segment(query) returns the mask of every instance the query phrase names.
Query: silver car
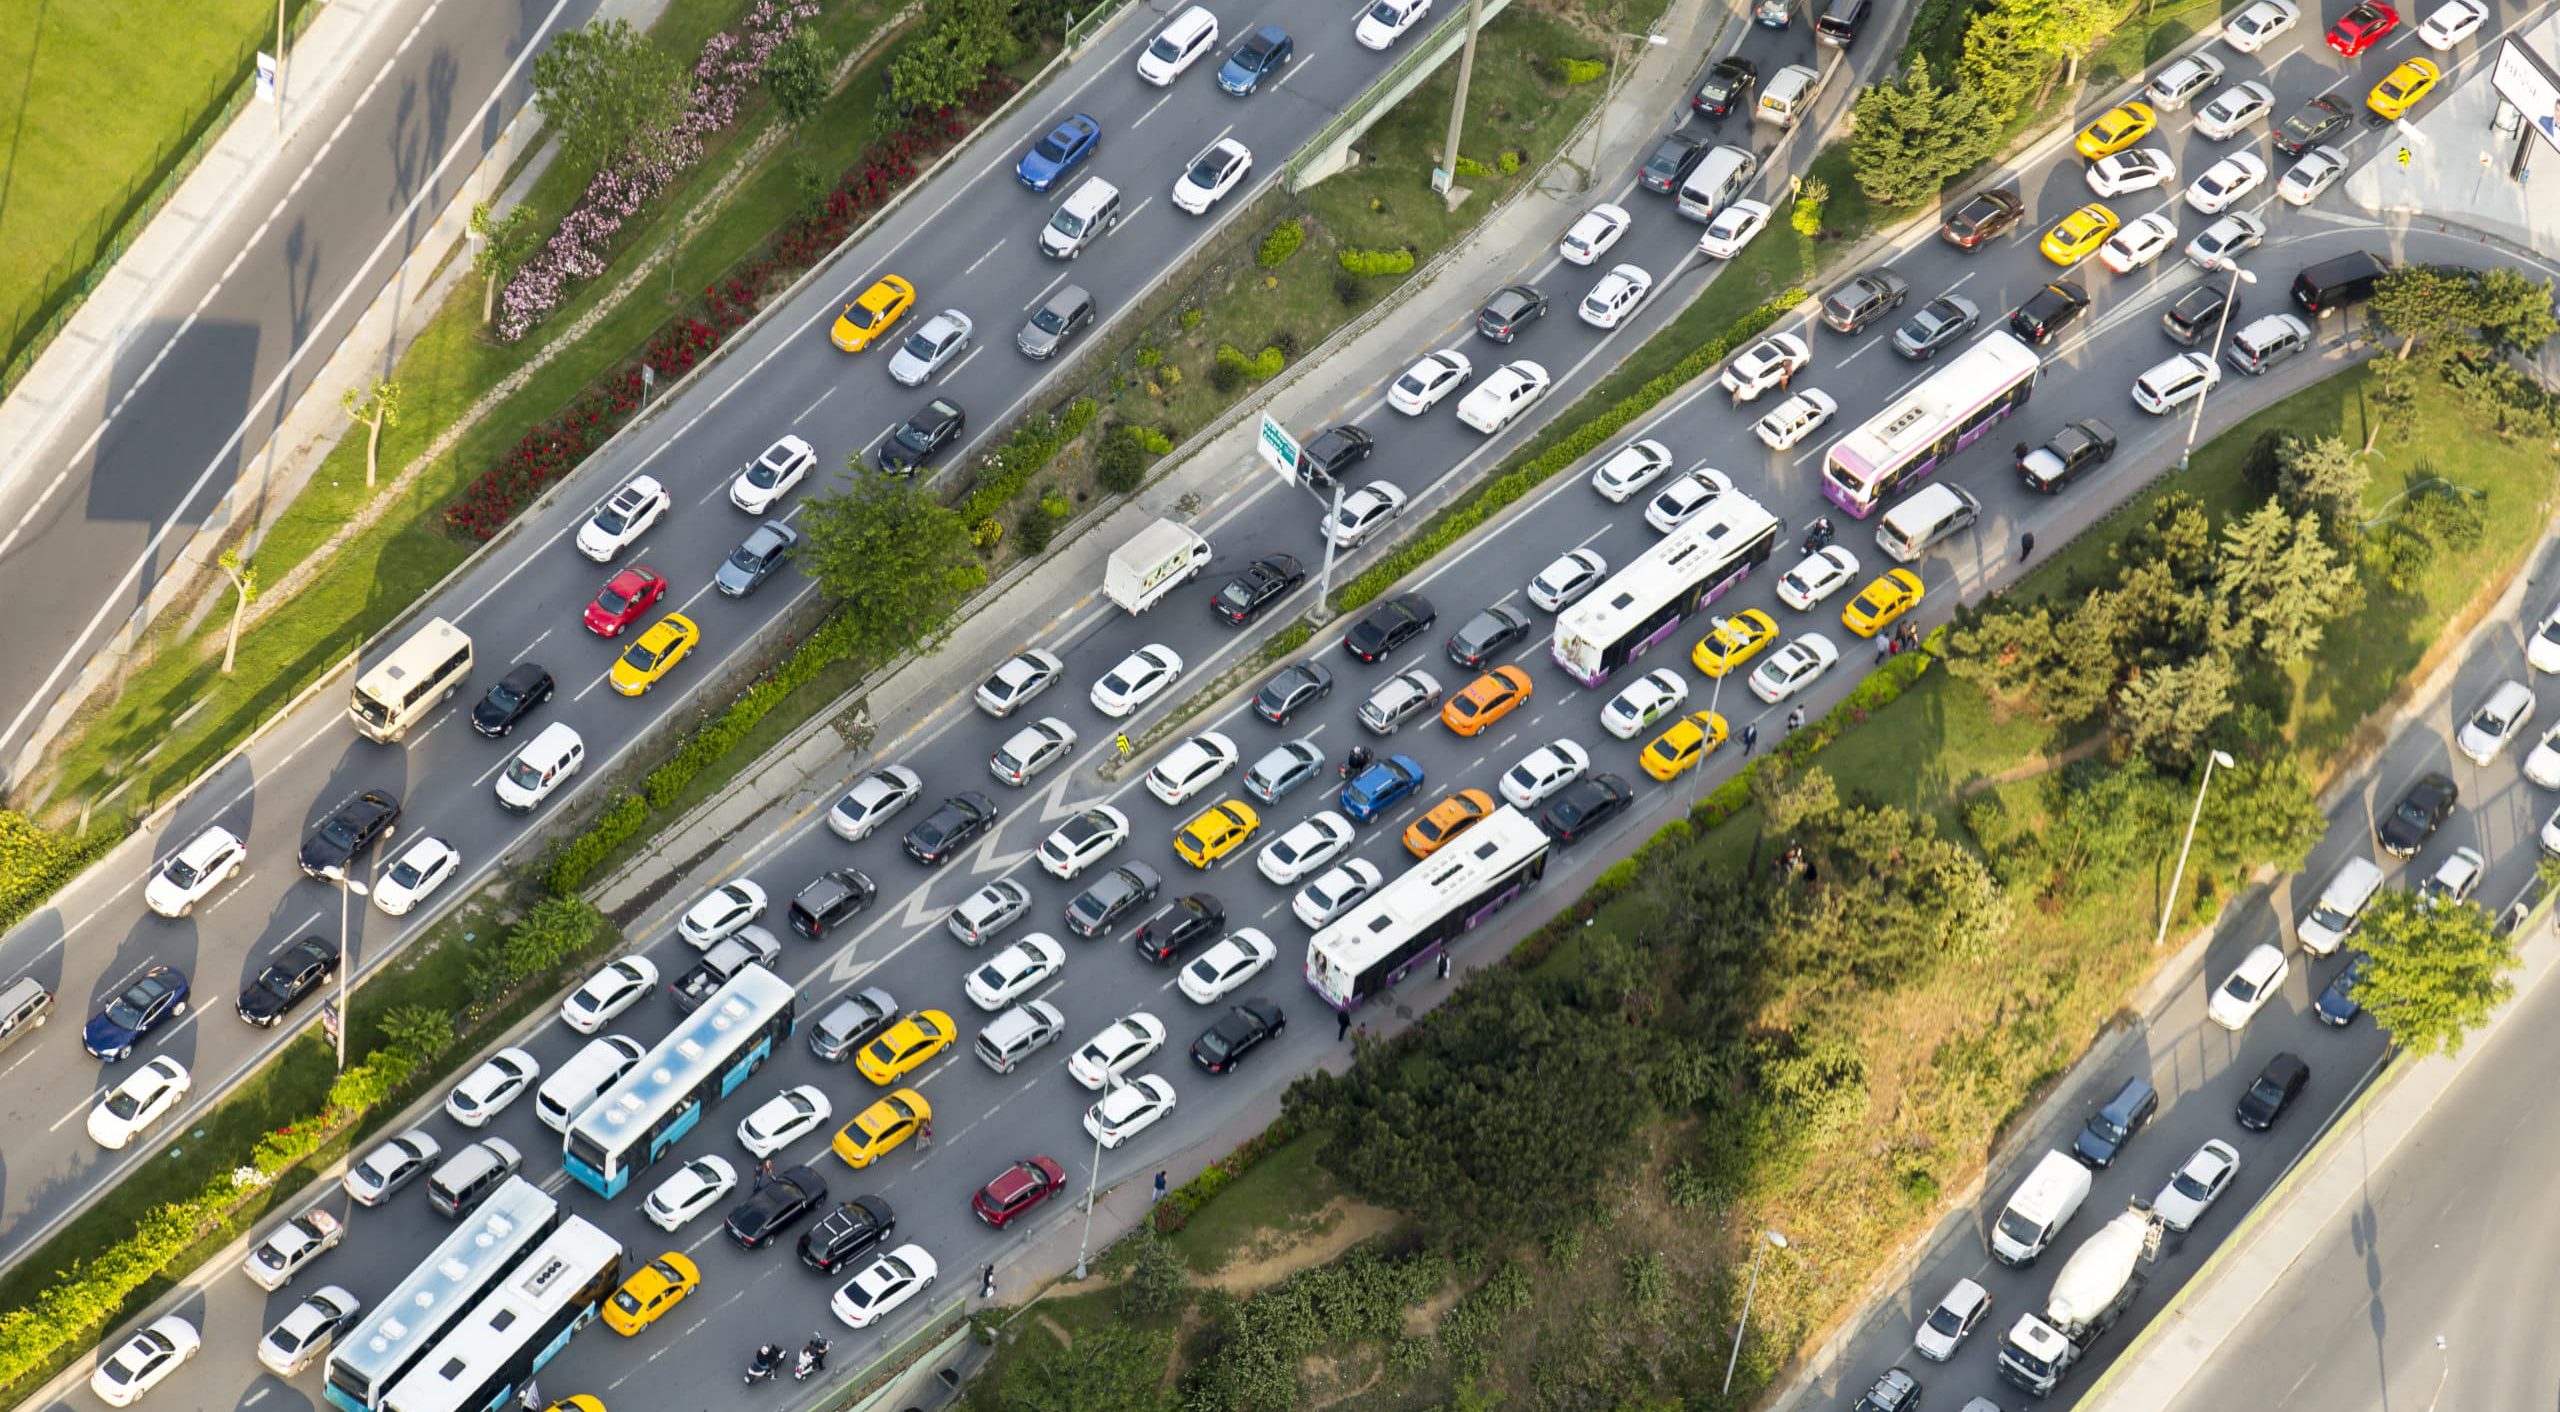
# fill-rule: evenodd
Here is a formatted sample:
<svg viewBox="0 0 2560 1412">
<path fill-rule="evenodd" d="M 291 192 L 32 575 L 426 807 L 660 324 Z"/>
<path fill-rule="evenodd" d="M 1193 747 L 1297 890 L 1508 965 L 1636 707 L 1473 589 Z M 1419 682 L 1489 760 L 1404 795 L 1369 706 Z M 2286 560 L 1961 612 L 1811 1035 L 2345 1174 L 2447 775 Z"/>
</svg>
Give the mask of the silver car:
<svg viewBox="0 0 2560 1412">
<path fill-rule="evenodd" d="M 887 991 L 874 987 L 861 990 L 835 1004 L 811 1026 L 809 1048 L 820 1060 L 830 1063 L 839 1062 L 891 1025 L 902 1012 L 894 998 Z"/>
<path fill-rule="evenodd" d="M 877 827 L 920 795 L 921 777 L 910 768 L 892 765 L 876 770 L 858 782 L 831 808 L 826 818 L 829 829 L 841 838 L 855 843 L 867 838 Z"/>
<path fill-rule="evenodd" d="M 1314 778 L 1321 772 L 1325 762 L 1324 752 L 1309 737 L 1287 742 L 1268 751 L 1254 763 L 1243 780 L 1245 790 L 1264 803 L 1275 803 L 1288 792 Z"/>
<path fill-rule="evenodd" d="M 433 1166 L 443 1153 L 437 1140 L 422 1130 L 411 1129 L 389 1138 L 348 1169 L 341 1182 L 351 1199 L 367 1207 L 378 1206 Z"/>
<path fill-rule="evenodd" d="M 1079 331 L 1095 321 L 1096 304 L 1090 292 L 1080 285 L 1070 284 L 1056 291 L 1032 316 L 1017 336 L 1017 347 L 1027 356 L 1037 360 L 1045 360 L 1053 356 Z"/>
<path fill-rule="evenodd" d="M 902 343 L 889 362 L 889 371 L 894 380 L 905 386 L 919 386 L 961 357 L 971 346 L 974 327 L 966 315 L 955 309 L 946 309 L 929 320 Z"/>
<path fill-rule="evenodd" d="M 953 908 L 947 919 L 947 928 L 956 939 L 969 946 L 981 945 L 1021 919 L 1031 903 L 1031 893 L 1021 885 L 1008 879 L 999 879 L 984 886 Z"/>
<path fill-rule="evenodd" d="M 978 706 L 989 715 L 1001 718 L 1009 715 L 1050 687 L 1063 676 L 1065 663 L 1057 654 L 1043 649 L 1024 649 L 1005 661 L 980 684 L 974 696 Z"/>
<path fill-rule="evenodd" d="M 758 526 L 722 563 L 715 573 L 714 584 L 724 596 L 743 597 L 752 592 L 788 562 L 798 543 L 798 533 L 779 520 L 767 520 Z"/>
<path fill-rule="evenodd" d="M 1416 668 L 1400 672 L 1379 685 L 1361 706 L 1359 713 L 1362 723 L 1378 735 L 1389 735 L 1414 716 L 1439 709 L 1444 694 L 1441 684 L 1426 671 Z"/>
</svg>

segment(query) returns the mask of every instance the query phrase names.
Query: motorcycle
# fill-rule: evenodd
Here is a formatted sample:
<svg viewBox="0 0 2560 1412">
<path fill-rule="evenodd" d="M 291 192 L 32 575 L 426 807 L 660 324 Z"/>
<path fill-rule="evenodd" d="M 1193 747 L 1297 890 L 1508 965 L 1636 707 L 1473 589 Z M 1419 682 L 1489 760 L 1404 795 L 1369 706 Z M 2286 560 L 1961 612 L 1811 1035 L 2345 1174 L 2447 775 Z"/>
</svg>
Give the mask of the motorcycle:
<svg viewBox="0 0 2560 1412">
<path fill-rule="evenodd" d="M 1831 523 L 1826 516 L 1818 519 L 1809 527 L 1800 545 L 1800 554 L 1811 554 L 1829 546 L 1833 542 L 1835 535 Z"/>
<path fill-rule="evenodd" d="M 795 1382 L 805 1380 L 813 1374 L 824 1369 L 826 1356 L 832 1346 L 822 1337 L 813 1337 L 800 1351 L 794 1371 Z"/>
<path fill-rule="evenodd" d="M 783 1351 L 777 1345 L 765 1344 L 759 1347 L 746 1369 L 742 1380 L 744 1384 L 751 1385 L 772 1379 L 780 1370 L 784 1357 Z"/>
<path fill-rule="evenodd" d="M 1374 762 L 1374 755 L 1365 747 L 1356 746 L 1351 749 L 1345 762 L 1338 769 L 1339 776 L 1347 781 L 1366 769 Z"/>
</svg>

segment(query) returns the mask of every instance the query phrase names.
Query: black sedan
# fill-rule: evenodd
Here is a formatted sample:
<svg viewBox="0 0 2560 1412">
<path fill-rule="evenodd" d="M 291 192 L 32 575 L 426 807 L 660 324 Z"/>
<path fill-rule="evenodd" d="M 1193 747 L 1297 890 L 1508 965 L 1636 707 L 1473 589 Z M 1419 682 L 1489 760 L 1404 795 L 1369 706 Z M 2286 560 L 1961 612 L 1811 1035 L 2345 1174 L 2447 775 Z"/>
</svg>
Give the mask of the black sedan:
<svg viewBox="0 0 2560 1412">
<path fill-rule="evenodd" d="M 1280 1008 L 1264 997 L 1254 997 L 1243 1000 L 1193 1042 L 1189 1050 L 1192 1059 L 1211 1074 L 1225 1074 L 1240 1065 L 1246 1054 L 1266 1040 L 1275 1038 L 1285 1030 L 1286 1020 Z"/>
<path fill-rule="evenodd" d="M 1078 937 L 1093 938 L 1108 935 L 1130 911 L 1156 897 L 1162 877 L 1151 867 L 1138 861 L 1117 866 L 1094 881 L 1068 903 L 1065 910 L 1067 927 Z"/>
<path fill-rule="evenodd" d="M 846 868 L 827 870 L 800 891 L 788 907 L 788 923 L 794 931 L 807 938 L 818 939 L 850 919 L 876 896 L 876 885 L 859 870 Z"/>
<path fill-rule="evenodd" d="M 2384 850 L 2399 858 L 2412 858 L 2449 817 L 2459 797 L 2458 785 L 2442 773 L 2429 773 L 2413 783 L 2376 828 L 2377 839 Z"/>
<path fill-rule="evenodd" d="M 1674 133 L 1664 137 L 1639 169 L 1639 181 L 1644 189 L 1661 194 L 1674 193 L 1703 158 L 1710 144 L 1698 139 Z"/>
<path fill-rule="evenodd" d="M 1693 110 L 1707 117 L 1723 118 L 1733 112 L 1736 106 L 1747 100 L 1758 79 L 1757 65 L 1749 60 L 1736 55 L 1723 58 L 1710 68 L 1690 100 Z"/>
<path fill-rule="evenodd" d="M 1283 668 L 1264 684 L 1252 700 L 1253 709 L 1264 719 L 1275 724 L 1286 725 L 1295 711 L 1329 695 L 1333 685 L 1332 673 L 1314 661 L 1302 661 Z"/>
<path fill-rule="evenodd" d="M 2336 974 L 2314 1002 L 2313 1014 L 2322 1023 L 2339 1027 L 2349 1026 L 2361 1012 L 2361 1002 L 2356 998 L 2355 989 L 2369 967 L 2368 958 L 2362 952 L 2350 953 L 2349 960 Z"/>
<path fill-rule="evenodd" d="M 1180 958 L 1184 952 L 1222 936 L 1226 914 L 1222 903 L 1211 895 L 1189 895 L 1178 898 L 1146 923 L 1134 938 L 1135 949 L 1142 958 L 1161 966 Z"/>
<path fill-rule="evenodd" d="M 2352 112 L 2346 103 L 2333 96 L 2321 96 L 2306 101 L 2277 125 L 2274 134 L 2274 146 L 2288 157 L 2299 157 L 2309 149 L 2338 133 L 2352 122 Z"/>
<path fill-rule="evenodd" d="M 724 1223 L 728 1234 L 744 1249 L 755 1250 L 767 1247 L 780 1232 L 814 1212 L 827 1199 L 827 1188 L 822 1178 L 808 1166 L 793 1166 L 764 1181 L 759 1190 L 729 1213 Z"/>
<path fill-rule="evenodd" d="M 2306 1063 L 2293 1053 L 2281 1052 L 2271 1058 L 2236 1105 L 2235 1118 L 2241 1127 L 2253 1131 L 2268 1131 L 2281 1117 L 2307 1084 L 2309 1071 Z"/>
<path fill-rule="evenodd" d="M 799 1238 L 798 1250 L 800 1261 L 823 1274 L 832 1274 L 888 1239 L 896 1231 L 896 1217 L 890 1205 L 881 1197 L 865 1193 L 839 1205 Z"/>
<path fill-rule="evenodd" d="M 948 798 L 904 835 L 903 844 L 909 855 L 920 863 L 939 866 L 995 823 L 999 811 L 985 795 L 976 791 L 966 791 Z"/>
<path fill-rule="evenodd" d="M 1379 604 L 1347 632 L 1343 640 L 1343 648 L 1362 663 L 1375 663 L 1427 630 L 1436 622 L 1436 611 L 1428 600 L 1417 594 L 1403 594 Z"/>
<path fill-rule="evenodd" d="M 1529 323 L 1543 318 L 1548 311 L 1549 301 L 1532 285 L 1516 284 L 1501 289 L 1488 299 L 1477 315 L 1476 328 L 1479 334 L 1495 342 L 1506 344 L 1513 342 Z"/>
<path fill-rule="evenodd" d="M 1232 625 L 1246 624 L 1303 582 L 1306 574 L 1303 564 L 1292 555 L 1274 554 L 1258 559 L 1233 576 L 1212 598 L 1213 610 L 1221 620 Z"/>
<path fill-rule="evenodd" d="M 874 467 L 884 473 L 910 475 L 927 464 L 956 439 L 965 424 L 965 413 L 956 403 L 936 397 L 902 424 L 888 431 L 873 451 Z"/>
<path fill-rule="evenodd" d="M 1300 475 L 1309 485 L 1327 487 L 1351 467 L 1370 458 L 1374 454 L 1375 440 L 1370 434 L 1356 425 L 1342 424 L 1329 428 L 1306 442 L 1301 451 Z"/>
<path fill-rule="evenodd" d="M 312 877 L 330 880 L 342 879 L 356 855 L 372 847 L 399 818 L 402 806 L 397 798 L 385 791 L 365 790 L 348 799 L 311 831 L 300 848 L 299 861 L 302 870 Z"/>
<path fill-rule="evenodd" d="M 1896 353 L 1908 359 L 1926 360 L 1967 336 L 1979 322 L 1980 312 L 1977 305 L 1961 296 L 1950 294 L 1933 299 L 1905 321 L 1895 332 L 1892 342 Z"/>
<path fill-rule="evenodd" d="M 1524 614 L 1503 606 L 1494 606 L 1481 611 L 1469 619 L 1447 640 L 1447 652 L 1453 662 L 1470 669 L 1481 669 L 1499 653 L 1528 634 L 1532 623 Z"/>
<path fill-rule="evenodd" d="M 274 1028 L 297 1005 L 335 977 L 341 956 L 337 942 L 312 935 L 286 944 L 242 990 L 237 1001 L 237 1012 L 244 1021 L 260 1028 Z"/>
<path fill-rule="evenodd" d="M 1567 786 L 1551 802 L 1540 820 L 1542 828 L 1560 844 L 1573 844 L 1624 812 L 1633 803 L 1634 795 L 1627 783 L 1615 774 L 1589 775 Z"/>
<path fill-rule="evenodd" d="M 538 663 L 524 662 L 516 665 L 487 691 L 472 711 L 471 722 L 476 732 L 488 738 L 503 738 L 509 735 L 517 724 L 536 707 L 552 700 L 556 685 L 551 674 Z"/>
</svg>

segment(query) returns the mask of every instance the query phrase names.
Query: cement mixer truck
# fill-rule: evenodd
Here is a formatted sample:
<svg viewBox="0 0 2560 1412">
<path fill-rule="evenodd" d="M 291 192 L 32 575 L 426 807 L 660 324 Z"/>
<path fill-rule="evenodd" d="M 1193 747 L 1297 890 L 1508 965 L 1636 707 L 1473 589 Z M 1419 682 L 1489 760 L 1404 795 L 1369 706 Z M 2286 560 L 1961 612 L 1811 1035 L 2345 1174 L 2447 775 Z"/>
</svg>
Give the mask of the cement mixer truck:
<svg viewBox="0 0 2560 1412">
<path fill-rule="evenodd" d="M 2002 1337 L 1997 1358 L 2000 1376 L 2037 1397 L 2048 1396 L 2097 1339 L 2120 1319 L 2146 1281 L 2141 1267 L 2153 1248 L 2151 1215 L 2138 1207 L 2125 1211 L 2090 1236 L 2062 1266 L 2042 1312 L 2022 1315 Z"/>
</svg>

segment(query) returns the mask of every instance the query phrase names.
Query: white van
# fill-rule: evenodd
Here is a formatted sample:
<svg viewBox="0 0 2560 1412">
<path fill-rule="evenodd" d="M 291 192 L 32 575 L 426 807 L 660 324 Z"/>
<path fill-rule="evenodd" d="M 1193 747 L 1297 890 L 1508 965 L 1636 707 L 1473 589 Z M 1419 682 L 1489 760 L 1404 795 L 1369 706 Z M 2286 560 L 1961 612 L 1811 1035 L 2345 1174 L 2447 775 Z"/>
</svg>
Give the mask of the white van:
<svg viewBox="0 0 2560 1412">
<path fill-rule="evenodd" d="M 1991 1254 L 2006 1265 L 2023 1268 L 2030 1265 L 2049 1247 L 2089 1194 L 2093 1183 L 2091 1170 L 2062 1152 L 2049 1151 L 2016 1189 L 1995 1222 L 1989 1243 Z"/>
<path fill-rule="evenodd" d="M 499 775 L 494 786 L 498 802 L 505 808 L 520 813 L 532 811 L 578 770 L 584 758 L 583 738 L 564 722 L 553 722 L 518 750 Z"/>
<path fill-rule="evenodd" d="M 1720 144 L 1712 148 L 1685 179 L 1677 196 L 1680 215 L 1704 223 L 1745 191 L 1759 168 L 1758 157 L 1746 149 Z"/>
<path fill-rule="evenodd" d="M 2253 376 L 2262 374 L 2278 363 L 2308 348 L 2312 338 L 2310 326 L 2291 314 L 2270 314 L 2252 321 L 2233 333 L 2225 354 L 2226 361 L 2237 370 Z"/>
<path fill-rule="evenodd" d="M 1968 492 L 1943 482 L 1926 486 L 1892 507 L 1879 521 L 1874 537 L 1885 554 L 1902 563 L 1915 562 L 1936 544 L 1977 522 L 1981 506 Z"/>
<path fill-rule="evenodd" d="M 980 1033 L 974 1046 L 979 1057 L 998 1074 L 1009 1074 L 1031 1054 L 1056 1040 L 1063 1033 L 1063 1016 L 1055 1006 L 1044 1000 L 1033 1000 L 1015 1005 L 998 1015 Z"/>
<path fill-rule="evenodd" d="M 2176 355 L 2154 366 L 2142 374 L 2132 387 L 2131 396 L 2136 406 L 2152 415 L 2163 415 L 2193 399 L 2202 397 L 2219 383 L 2220 369 L 2207 354 L 2191 351 Z"/>
<path fill-rule="evenodd" d="M 1769 78 L 1753 111 L 1755 121 L 1769 122 L 1789 130 L 1810 108 L 1821 87 L 1821 74 L 1816 68 L 1792 63 L 1781 68 Z"/>
<path fill-rule="evenodd" d="M 2369 858 L 2358 856 L 2345 860 L 2327 881 L 2314 905 L 2297 923 L 2297 937 L 2305 951 L 2317 956 L 2331 955 L 2357 928 L 2362 912 L 2379 892 L 2385 878 L 2382 869 Z"/>
<path fill-rule="evenodd" d="M 535 1095 L 537 1119 L 564 1136 L 573 1119 L 643 1059 L 647 1051 L 637 1042 L 621 1035 L 605 1035 L 594 1039 L 544 1081 Z"/>
<path fill-rule="evenodd" d="M 521 1153 L 510 1143 L 494 1137 L 480 1140 L 459 1150 L 432 1173 L 427 1181 L 430 1204 L 447 1217 L 459 1218 L 521 1168 Z"/>
<path fill-rule="evenodd" d="M 1121 212 L 1120 194 L 1115 186 L 1097 176 L 1088 176 L 1068 195 L 1039 234 L 1039 248 L 1044 255 L 1070 260 L 1117 225 Z"/>
</svg>

